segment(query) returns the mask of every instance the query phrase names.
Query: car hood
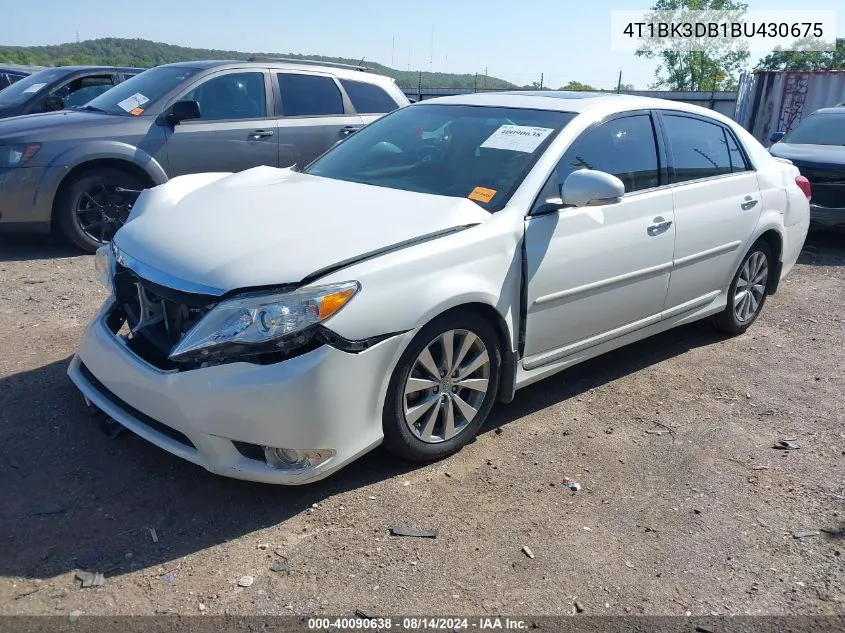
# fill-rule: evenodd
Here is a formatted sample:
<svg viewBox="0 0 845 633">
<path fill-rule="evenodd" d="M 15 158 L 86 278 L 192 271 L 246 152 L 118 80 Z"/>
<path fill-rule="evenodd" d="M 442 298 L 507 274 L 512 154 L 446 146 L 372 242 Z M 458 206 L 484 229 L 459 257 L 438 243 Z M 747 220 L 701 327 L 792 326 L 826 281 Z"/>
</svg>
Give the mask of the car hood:
<svg viewBox="0 0 845 633">
<path fill-rule="evenodd" d="M 10 137 L 25 135 L 26 140 L 39 141 L 39 136 L 60 126 L 84 124 L 95 124 L 100 125 L 111 122 L 118 123 L 125 122 L 128 117 L 115 116 L 92 112 L 63 110 L 53 112 L 14 116 L 0 120 L 0 140 Z"/>
<path fill-rule="evenodd" d="M 128 221 L 115 235 L 115 246 L 143 269 L 157 278 L 161 284 L 221 294 L 229 290 L 303 282 L 317 273 L 346 265 L 424 239 L 486 221 L 491 215 L 468 199 L 422 194 L 324 178 L 272 167 L 259 167 L 235 174 L 201 174 L 178 177 L 141 195 Z"/>
<path fill-rule="evenodd" d="M 774 156 L 791 160 L 796 166 L 811 165 L 821 168 L 845 168 L 845 146 L 831 145 L 799 144 L 781 143 L 774 144 L 768 151 Z"/>
</svg>

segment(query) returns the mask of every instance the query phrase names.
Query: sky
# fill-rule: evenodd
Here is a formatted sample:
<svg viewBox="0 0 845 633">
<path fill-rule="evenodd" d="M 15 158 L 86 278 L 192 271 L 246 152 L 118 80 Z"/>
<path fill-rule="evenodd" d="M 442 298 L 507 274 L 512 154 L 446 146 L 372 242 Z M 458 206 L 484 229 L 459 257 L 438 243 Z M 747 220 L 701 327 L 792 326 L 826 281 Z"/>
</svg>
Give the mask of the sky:
<svg viewBox="0 0 845 633">
<path fill-rule="evenodd" d="M 92 0 L 38 0 L 30 2 L 0 0 L 0 45 L 47 45 L 109 36 L 145 39 L 193 47 L 260 52 L 315 54 L 363 59 L 403 69 L 491 74 L 523 86 L 542 79 L 546 87 L 557 88 L 573 80 L 601 88 L 615 87 L 621 69 L 623 82 L 645 90 L 654 81 L 656 62 L 610 50 L 610 10 L 647 10 L 652 0 L 626 0 L 579 2 L 572 0 L 372 0 L 307 2 L 275 0 L 176 2 L 169 0 L 146 0 L 135 5 Z M 811 0 L 811 9 L 837 10 L 837 35 L 845 38 L 845 4 L 839 0 Z M 746 0 L 751 10 L 796 9 L 795 0 Z M 763 55 L 752 52 L 752 63 Z"/>
</svg>

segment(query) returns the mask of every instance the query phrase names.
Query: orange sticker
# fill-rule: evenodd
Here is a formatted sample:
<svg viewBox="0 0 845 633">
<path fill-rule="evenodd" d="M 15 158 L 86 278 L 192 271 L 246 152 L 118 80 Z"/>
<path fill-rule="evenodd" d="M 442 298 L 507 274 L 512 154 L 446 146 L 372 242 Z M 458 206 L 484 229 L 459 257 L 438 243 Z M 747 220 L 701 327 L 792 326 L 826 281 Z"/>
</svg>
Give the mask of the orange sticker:
<svg viewBox="0 0 845 633">
<path fill-rule="evenodd" d="M 139 116 L 144 112 L 144 108 L 137 107 L 133 109 L 128 113 L 132 116 Z"/>
<path fill-rule="evenodd" d="M 472 191 L 468 196 L 469 199 L 480 202 L 486 203 L 490 202 L 495 195 L 497 191 L 488 188 L 477 186 Z"/>
</svg>

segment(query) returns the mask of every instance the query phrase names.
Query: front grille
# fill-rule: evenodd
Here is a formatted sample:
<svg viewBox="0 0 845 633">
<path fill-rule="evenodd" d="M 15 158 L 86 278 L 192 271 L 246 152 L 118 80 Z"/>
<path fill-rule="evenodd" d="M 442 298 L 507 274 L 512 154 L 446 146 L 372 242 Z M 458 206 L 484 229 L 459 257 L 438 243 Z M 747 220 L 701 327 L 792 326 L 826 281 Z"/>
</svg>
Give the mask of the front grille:
<svg viewBox="0 0 845 633">
<path fill-rule="evenodd" d="M 164 287 L 142 278 L 131 270 L 118 264 L 116 270 L 114 286 L 118 305 L 131 331 L 127 343 L 134 352 L 155 366 L 166 369 L 172 368 L 173 364 L 168 357 L 173 348 L 196 323 L 210 310 L 218 299 L 212 296 L 187 293 Z"/>
<path fill-rule="evenodd" d="M 190 448 L 195 449 L 194 445 L 188 437 L 182 433 L 160 422 L 138 410 L 126 403 L 114 394 L 98 380 L 84 364 L 80 363 L 79 370 L 83 377 L 105 398 L 114 405 L 132 416 L 135 420 L 153 430 Z"/>
</svg>

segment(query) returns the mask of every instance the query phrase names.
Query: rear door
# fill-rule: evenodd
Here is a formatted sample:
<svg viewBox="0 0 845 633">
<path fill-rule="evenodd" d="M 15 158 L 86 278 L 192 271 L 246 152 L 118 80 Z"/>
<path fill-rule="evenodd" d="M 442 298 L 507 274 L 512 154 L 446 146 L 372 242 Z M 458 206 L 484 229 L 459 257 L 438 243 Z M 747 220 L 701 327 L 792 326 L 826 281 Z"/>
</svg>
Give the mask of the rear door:
<svg viewBox="0 0 845 633">
<path fill-rule="evenodd" d="M 262 165 L 278 166 L 278 142 L 276 121 L 272 114 L 272 104 L 267 72 L 260 69 L 252 70 L 232 69 L 207 75 L 191 86 L 176 100 L 195 100 L 200 104 L 201 118 L 182 122 L 168 129 L 167 146 L 170 178 L 184 174 L 216 171 L 235 172 Z"/>
<path fill-rule="evenodd" d="M 667 148 L 669 163 L 669 176 L 672 187 L 676 228 L 674 261 L 666 304 L 666 311 L 692 309 L 710 302 L 729 284 L 741 257 L 750 245 L 749 241 L 759 220 L 762 204 L 757 178 L 746 155 L 728 127 L 711 119 L 681 112 L 662 112 L 659 116 Z"/>
<path fill-rule="evenodd" d="M 387 113 L 399 108 L 400 106 L 389 93 L 379 86 L 373 83 L 348 79 L 340 79 L 340 83 L 357 114 L 361 115 L 364 125 L 368 124 Z"/>
<path fill-rule="evenodd" d="M 277 113 L 279 117 L 279 165 L 285 167 L 296 164 L 302 168 L 336 143 L 363 126 L 363 118 L 355 113 L 351 104 L 332 75 L 322 73 L 287 70 L 273 70 L 274 89 L 277 95 Z"/>
</svg>

